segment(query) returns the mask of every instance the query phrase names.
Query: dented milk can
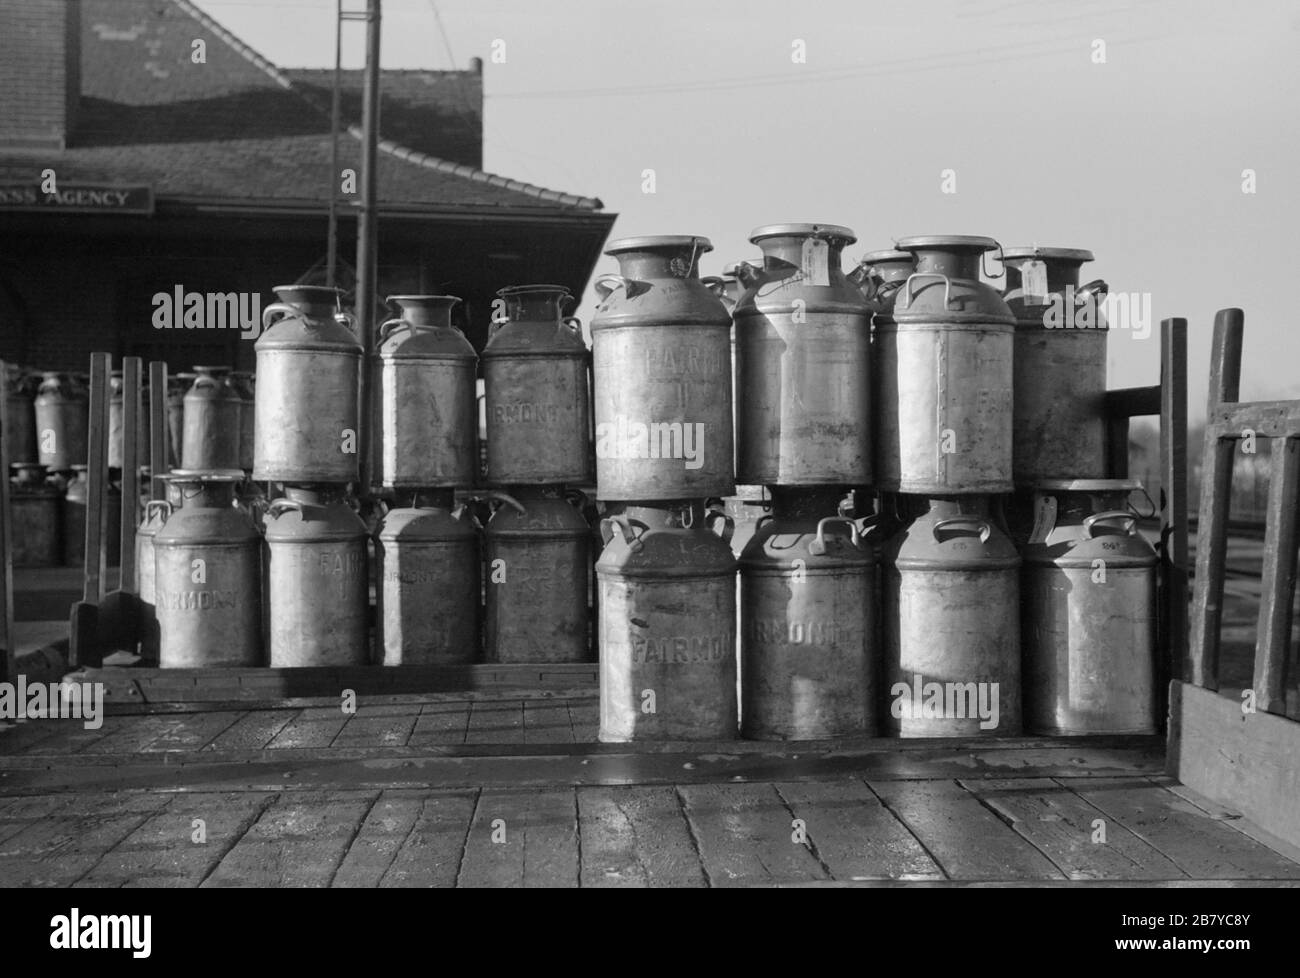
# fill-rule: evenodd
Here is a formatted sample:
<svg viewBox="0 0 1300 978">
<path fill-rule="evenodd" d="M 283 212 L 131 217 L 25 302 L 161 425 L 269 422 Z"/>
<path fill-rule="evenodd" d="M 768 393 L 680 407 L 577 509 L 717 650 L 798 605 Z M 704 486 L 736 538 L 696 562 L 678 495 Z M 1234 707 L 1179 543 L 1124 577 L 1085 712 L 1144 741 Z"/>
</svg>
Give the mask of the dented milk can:
<svg viewBox="0 0 1300 978">
<path fill-rule="evenodd" d="M 488 662 L 581 662 L 590 660 L 588 603 L 591 556 L 590 526 L 581 513 L 569 502 L 560 487 L 519 488 L 510 493 L 492 493 L 503 503 L 491 517 L 485 531 L 486 559 L 486 608 L 485 657 Z"/>
<path fill-rule="evenodd" d="M 1019 585 L 1020 559 L 1010 541 L 994 522 L 986 496 L 929 498 L 927 511 L 918 516 L 886 545 L 882 609 L 884 656 L 882 716 L 886 729 L 904 737 L 949 736 L 1007 736 L 1021 733 L 1021 671 Z"/>
<path fill-rule="evenodd" d="M 749 239 L 765 253 L 761 270 L 742 262 L 736 272 L 747 288 L 734 310 L 736 341 L 737 480 L 744 485 L 789 485 L 865 484 L 871 482 L 870 310 L 861 292 L 842 271 L 842 249 L 856 240 L 851 229 L 834 225 L 782 224 L 756 228 Z"/>
<path fill-rule="evenodd" d="M 737 736 L 736 608 L 735 559 L 727 541 L 733 527 L 729 518 L 693 502 L 665 502 L 652 505 L 629 505 L 608 516 L 600 524 L 605 547 L 596 565 L 599 591 L 600 739 L 604 743 L 652 740 L 725 740 Z M 705 523 L 722 521 L 723 535 L 715 534 Z"/>
<path fill-rule="evenodd" d="M 741 602 L 741 713 L 743 737 L 764 740 L 806 740 L 872 734 L 876 732 L 879 653 L 874 551 L 860 536 L 857 524 L 837 514 L 839 489 L 772 489 L 772 515 L 763 519 L 740 558 Z"/>
<path fill-rule="evenodd" d="M 181 468 L 187 471 L 240 469 L 240 441 L 242 410 L 242 398 L 229 382 L 230 368 L 218 366 L 194 366 L 195 380 L 184 396 Z"/>
<path fill-rule="evenodd" d="M 462 300 L 454 296 L 430 295 L 389 296 L 387 302 L 400 308 L 400 316 L 381 324 L 377 348 L 382 485 L 392 488 L 466 487 L 475 484 L 478 467 L 476 393 L 477 356 L 467 338 L 451 322 L 452 309 Z"/>
<path fill-rule="evenodd" d="M 69 471 L 76 465 L 86 465 L 88 460 L 87 443 L 89 403 L 87 390 L 66 373 L 45 372 L 34 401 L 38 461 L 50 471 L 57 472 Z"/>
<path fill-rule="evenodd" d="M 598 276 L 595 285 L 602 298 L 592 319 L 594 404 L 598 496 L 603 500 L 674 499 L 730 495 L 734 489 L 732 386 L 729 334 L 731 318 L 722 302 L 698 276 L 698 258 L 713 247 L 704 237 L 681 235 L 626 238 L 611 243 L 605 252 L 619 260 L 620 274 Z"/>
<path fill-rule="evenodd" d="M 1035 491 L 1035 527 L 1022 552 L 1025 726 L 1029 733 L 1053 735 L 1112 734 L 1149 734 L 1155 732 L 1156 552 L 1137 529 L 1135 515 L 1126 508 L 1129 493 L 1139 486 L 1130 480 L 1059 480 L 1042 482 Z"/>
<path fill-rule="evenodd" d="M 334 666 L 366 665 L 369 660 L 369 594 L 366 526 L 344 500 L 342 490 L 323 487 L 285 487 L 285 497 L 273 500 L 267 508 L 266 520 L 269 657 L 271 667 Z"/>
<path fill-rule="evenodd" d="M 875 352 L 879 384 L 876 486 L 882 490 L 928 495 L 1007 492 L 1012 489 L 1012 356 L 1015 318 L 997 290 L 979 280 L 981 255 L 1000 246 L 992 238 L 951 235 L 904 238 L 898 242 L 899 249 L 917 255 L 916 269 L 896 293 L 892 310 L 875 314 Z"/>
<path fill-rule="evenodd" d="M 1081 265 L 1094 259 L 1092 253 L 1082 249 L 1022 247 L 1004 251 L 1009 284 L 1005 297 L 1017 320 L 1014 345 L 1014 477 L 1017 485 L 1030 489 L 1043 479 L 1095 478 L 1106 472 L 1105 447 L 1108 328 L 1102 307 L 1108 286 L 1100 279 L 1081 287 L 1079 283 Z"/>
<path fill-rule="evenodd" d="M 492 485 L 587 483 L 594 477 L 590 469 L 591 414 L 589 392 L 590 357 L 577 319 L 563 317 L 563 306 L 573 299 L 566 287 L 551 285 L 524 285 L 499 290 L 498 295 L 505 303 L 506 317 L 487 342 L 483 354 L 486 399 L 488 479 Z"/>
<path fill-rule="evenodd" d="M 380 625 L 380 661 L 387 666 L 465 664 L 477 661 L 480 593 L 480 558 L 478 532 L 465 509 L 453 509 L 453 490 L 445 489 L 416 494 L 412 506 L 388 510 L 376 534 L 378 620 Z"/>
<path fill-rule="evenodd" d="M 180 503 L 153 535 L 155 573 L 153 585 L 157 619 L 159 665 L 164 668 L 187 668 L 253 666 L 263 664 L 261 625 L 261 550 L 259 534 L 247 516 L 234 506 L 234 490 L 241 473 L 181 472 L 168 477 L 177 488 Z"/>
<path fill-rule="evenodd" d="M 349 327 L 353 317 L 341 310 L 338 289 L 315 286 L 279 286 L 274 289 L 280 301 L 263 309 L 264 332 L 255 344 L 258 380 L 255 395 L 254 478 L 260 481 L 345 483 L 357 481 L 359 466 L 359 389 L 362 347 Z"/>
<path fill-rule="evenodd" d="M 60 506 L 61 498 L 60 490 L 48 481 L 44 467 L 38 463 L 16 462 L 10 466 L 13 472 L 10 488 L 12 566 L 21 568 L 58 566 L 62 559 Z"/>
</svg>

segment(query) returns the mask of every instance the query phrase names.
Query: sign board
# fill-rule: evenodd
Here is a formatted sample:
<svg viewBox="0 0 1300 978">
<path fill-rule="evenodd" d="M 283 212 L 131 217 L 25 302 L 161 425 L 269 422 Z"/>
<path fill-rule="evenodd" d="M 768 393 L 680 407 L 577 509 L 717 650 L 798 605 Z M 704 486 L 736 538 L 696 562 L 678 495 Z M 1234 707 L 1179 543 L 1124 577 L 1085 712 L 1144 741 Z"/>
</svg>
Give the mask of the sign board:
<svg viewBox="0 0 1300 978">
<path fill-rule="evenodd" d="M 0 182 L 0 211 L 10 210 L 37 211 L 51 213 L 101 213 L 151 215 L 154 210 L 152 186 L 78 183 L 59 183 L 56 193 L 42 192 L 39 181 L 29 182 Z"/>
</svg>

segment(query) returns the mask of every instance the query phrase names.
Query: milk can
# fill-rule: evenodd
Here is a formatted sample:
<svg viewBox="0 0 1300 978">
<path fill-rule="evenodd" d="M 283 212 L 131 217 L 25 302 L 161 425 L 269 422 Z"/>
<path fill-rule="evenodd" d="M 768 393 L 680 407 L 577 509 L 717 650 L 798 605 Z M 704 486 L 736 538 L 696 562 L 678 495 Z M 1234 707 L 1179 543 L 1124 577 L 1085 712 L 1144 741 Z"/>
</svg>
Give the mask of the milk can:
<svg viewBox="0 0 1300 978">
<path fill-rule="evenodd" d="M 577 320 L 562 315 L 564 305 L 573 300 L 567 288 L 551 285 L 528 285 L 502 289 L 497 293 L 506 305 L 506 318 L 489 339 L 483 351 L 487 420 L 488 479 L 494 485 L 565 483 L 591 482 L 590 452 L 591 420 L 588 377 L 591 360 Z"/>
<path fill-rule="evenodd" d="M 388 510 L 376 534 L 378 620 L 380 625 L 379 647 L 383 666 L 468 664 L 476 661 L 479 646 L 480 560 L 478 533 L 464 509 L 453 509 L 453 490 L 445 489 L 415 495 L 412 506 Z"/>
<path fill-rule="evenodd" d="M 269 503 L 266 525 L 270 666 L 277 667 L 365 665 L 369 660 L 369 591 L 367 575 L 367 527 L 343 499 L 342 491 L 321 487 L 285 487 L 285 496 Z"/>
<path fill-rule="evenodd" d="M 885 663 L 882 714 L 886 729 L 901 736 L 1007 736 L 1021 733 L 1019 560 L 1013 545 L 995 522 L 986 496 L 929 498 L 928 508 L 887 544 L 882 609 Z"/>
<path fill-rule="evenodd" d="M 198 374 L 190 372 L 182 372 L 168 377 L 167 399 L 168 456 L 170 468 L 179 468 L 184 434 L 184 396 Z"/>
<path fill-rule="evenodd" d="M 765 252 L 762 271 L 742 262 L 736 273 L 747 288 L 733 312 L 736 326 L 736 362 L 737 480 L 743 484 L 782 485 L 864 484 L 872 481 L 870 395 L 870 311 L 860 291 L 848 280 L 842 270 L 842 249 L 856 240 L 850 229 L 834 225 L 784 224 L 756 228 L 749 239 Z"/>
<path fill-rule="evenodd" d="M 590 661 L 588 602 L 591 559 L 590 526 L 559 487 L 519 488 L 510 493 L 492 493 L 502 503 L 486 526 L 486 606 L 485 659 L 490 662 L 577 662 Z"/>
<path fill-rule="evenodd" d="M 258 380 L 255 397 L 254 478 L 260 481 L 346 483 L 358 480 L 360 443 L 359 418 L 359 392 L 362 346 L 348 326 L 353 317 L 340 310 L 338 289 L 315 286 L 279 286 L 274 289 L 280 301 L 263 309 L 264 332 L 255 344 Z"/>
<path fill-rule="evenodd" d="M 1094 259 L 1092 253 L 1081 249 L 1024 247 L 1005 250 L 1009 286 L 1005 297 L 1017 320 L 1014 345 L 1014 478 L 1018 486 L 1029 488 L 1044 479 L 1092 478 L 1105 474 L 1105 413 L 1107 324 L 1101 306 L 1108 288 L 1100 279 L 1080 288 L 1080 266 Z"/>
<path fill-rule="evenodd" d="M 9 424 L 4 433 L 10 463 L 37 462 L 35 411 L 34 407 L 32 378 L 21 368 L 12 364 L 7 364 L 7 412 Z"/>
<path fill-rule="evenodd" d="M 672 499 L 729 495 L 734 489 L 732 390 L 729 343 L 730 316 L 720 299 L 698 278 L 698 258 L 713 247 L 706 238 L 684 235 L 625 238 L 611 243 L 605 253 L 617 257 L 621 274 L 599 276 L 595 285 L 602 298 L 592 319 L 594 400 L 598 495 L 605 500 Z"/>
<path fill-rule="evenodd" d="M 66 487 L 62 504 L 63 546 L 63 561 L 66 566 L 84 566 L 87 502 L 89 489 L 86 463 L 70 466 L 73 474 Z M 103 539 L 106 546 L 106 562 L 109 567 L 120 565 L 121 489 L 116 482 L 108 482 L 104 490 L 104 507 L 105 523 Z"/>
<path fill-rule="evenodd" d="M 66 374 L 57 372 L 44 372 L 34 403 L 34 412 L 36 425 L 38 461 L 50 471 L 69 471 L 77 464 L 85 465 L 88 459 L 87 442 L 89 403 L 87 390 Z"/>
<path fill-rule="evenodd" d="M 239 468 L 246 473 L 253 470 L 255 431 L 255 375 L 251 372 L 233 371 L 229 376 L 228 383 L 231 389 L 238 395 L 240 402 L 238 452 Z"/>
<path fill-rule="evenodd" d="M 12 473 L 10 492 L 12 547 L 12 562 L 14 567 L 52 567 L 61 564 L 61 548 L 60 491 L 47 480 L 44 467 L 38 463 L 18 462 L 11 465 Z"/>
<path fill-rule="evenodd" d="M 109 419 L 107 449 L 108 467 L 120 470 L 123 466 L 123 450 L 125 417 L 123 372 L 115 369 L 110 375 L 109 386 Z M 149 399 L 148 386 L 142 386 L 140 393 L 140 402 L 137 410 L 136 453 L 137 468 L 148 464 L 150 460 Z"/>
<path fill-rule="evenodd" d="M 160 649 L 159 627 L 156 611 L 156 557 L 154 544 L 156 535 L 174 509 L 173 504 L 166 500 L 150 500 L 145 502 L 143 520 L 136 530 L 135 551 L 136 592 L 140 600 L 139 631 L 141 637 L 140 650 L 143 659 L 154 664 L 158 661 Z M 179 499 L 180 485 L 168 482 L 168 495 Z"/>
<path fill-rule="evenodd" d="M 1155 731 L 1156 552 L 1136 528 L 1136 517 L 1126 509 L 1128 494 L 1139 487 L 1135 480 L 1055 480 L 1042 482 L 1035 492 L 1036 525 L 1022 552 L 1025 725 L 1029 733 L 1055 735 L 1108 734 L 1149 734 Z"/>
<path fill-rule="evenodd" d="M 381 476 L 385 488 L 467 487 L 475 484 L 477 469 L 475 378 L 477 358 L 471 343 L 451 322 L 452 309 L 462 300 L 454 296 L 405 295 L 388 297 L 388 304 L 400 307 L 401 316 L 381 324 L 377 350 L 380 398 Z"/>
<path fill-rule="evenodd" d="M 887 249 L 865 253 L 858 266 L 848 277 L 862 292 L 872 313 L 887 313 L 891 311 L 898 291 L 915 270 L 917 257 L 912 252 L 893 249 Z"/>
<path fill-rule="evenodd" d="M 238 469 L 240 460 L 240 433 L 242 402 L 240 395 L 229 383 L 230 368 L 217 366 L 195 366 L 196 378 L 184 397 L 181 468 L 188 471 Z"/>
<path fill-rule="evenodd" d="M 834 488 L 772 489 L 772 516 L 764 518 L 740 558 L 741 602 L 741 734 L 749 739 L 802 740 L 874 734 L 877 726 L 877 676 L 880 652 L 876 603 L 875 553 L 861 538 L 856 523 L 836 514 L 841 491 Z"/>
<path fill-rule="evenodd" d="M 263 664 L 261 625 L 261 552 L 259 535 L 248 517 L 233 505 L 237 473 L 181 472 L 168 477 L 178 488 L 180 505 L 153 534 L 155 573 L 154 582 L 160 666 L 164 668 L 191 668 L 253 666 Z"/>
<path fill-rule="evenodd" d="M 991 238 L 949 235 L 905 238 L 898 242 L 898 249 L 916 253 L 916 269 L 897 292 L 892 310 L 875 314 L 875 355 L 878 359 L 879 411 L 876 484 L 880 489 L 927 495 L 1006 492 L 1012 490 L 1012 360 L 1014 317 L 997 290 L 979 280 L 981 255 L 1000 246 Z"/>
<path fill-rule="evenodd" d="M 652 505 L 629 505 L 601 521 L 605 547 L 597 564 L 600 666 L 600 741 L 607 742 L 654 740 L 719 740 L 737 737 L 735 559 L 728 545 L 732 522 L 722 513 L 708 512 L 697 502 L 665 502 Z M 716 522 L 724 528 L 720 536 L 709 527 Z"/>
</svg>

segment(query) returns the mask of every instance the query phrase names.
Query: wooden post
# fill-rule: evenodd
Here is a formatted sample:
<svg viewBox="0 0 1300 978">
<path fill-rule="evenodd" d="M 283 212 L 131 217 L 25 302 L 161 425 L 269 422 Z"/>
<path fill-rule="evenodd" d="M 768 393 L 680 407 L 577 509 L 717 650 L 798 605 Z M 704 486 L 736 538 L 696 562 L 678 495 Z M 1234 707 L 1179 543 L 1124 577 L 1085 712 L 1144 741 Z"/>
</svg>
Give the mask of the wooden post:
<svg viewBox="0 0 1300 978">
<path fill-rule="evenodd" d="M 137 513 L 139 494 L 139 463 L 138 454 L 141 396 L 141 358 L 126 356 L 123 360 L 123 402 L 121 500 L 119 591 L 135 594 L 135 531 L 139 519 Z"/>
<path fill-rule="evenodd" d="M 1162 598 L 1160 618 L 1163 626 L 1161 646 L 1163 653 L 1158 664 L 1157 681 L 1160 699 L 1158 716 L 1166 717 L 1169 679 L 1183 676 L 1186 666 L 1188 638 L 1188 519 L 1187 484 L 1187 321 L 1181 317 L 1161 321 L 1162 364 L 1161 369 L 1160 452 L 1161 568 Z"/>
<path fill-rule="evenodd" d="M 1271 475 L 1267 507 L 1261 597 L 1258 621 L 1253 685 L 1257 709 L 1285 716 L 1285 689 L 1292 620 L 1292 608 L 1296 579 L 1297 522 L 1300 503 L 1300 446 L 1295 438 L 1273 437 L 1271 441 Z"/>
<path fill-rule="evenodd" d="M 106 353 L 92 353 L 90 365 L 90 394 L 88 426 L 87 490 L 83 587 L 83 599 L 71 608 L 69 666 L 98 666 L 102 659 L 102 650 L 98 643 L 98 607 L 103 598 L 107 559 L 106 534 L 107 515 L 105 506 L 107 474 L 108 382 L 110 355 Z"/>
<path fill-rule="evenodd" d="M 1245 316 L 1240 308 L 1219 310 L 1214 328 L 1198 527 L 1194 598 L 1189 646 L 1187 681 L 1210 690 L 1217 690 L 1220 631 L 1232 470 L 1236 444 L 1233 437 L 1219 438 L 1213 421 L 1214 411 L 1222 404 L 1235 403 L 1239 400 L 1240 368 Z"/>
<path fill-rule="evenodd" d="M 8 477 L 10 461 L 7 451 L 7 433 L 13 421 L 8 412 L 8 364 L 0 359 L 0 604 L 0 681 L 15 682 L 17 674 L 17 652 L 13 610 L 12 565 L 12 528 Z"/>
<path fill-rule="evenodd" d="M 149 364 L 150 414 L 150 467 L 151 477 L 149 496 L 151 500 L 165 499 L 165 476 L 170 470 L 167 453 L 167 443 L 169 434 L 167 401 L 168 393 L 168 369 L 165 362 L 154 361 Z"/>
</svg>

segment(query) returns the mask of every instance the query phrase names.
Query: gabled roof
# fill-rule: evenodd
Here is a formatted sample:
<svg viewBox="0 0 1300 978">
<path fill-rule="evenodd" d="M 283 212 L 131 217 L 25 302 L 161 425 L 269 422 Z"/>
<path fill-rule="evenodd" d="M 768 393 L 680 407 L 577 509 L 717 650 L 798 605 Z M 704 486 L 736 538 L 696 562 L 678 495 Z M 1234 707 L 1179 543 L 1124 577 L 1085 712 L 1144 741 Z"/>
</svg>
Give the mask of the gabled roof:
<svg viewBox="0 0 1300 978">
<path fill-rule="evenodd" d="M 82 0 L 82 98 L 72 139 L 63 153 L 0 152 L 0 180 L 36 179 L 42 167 L 55 166 L 61 181 L 149 181 L 159 198 L 214 198 L 246 203 L 294 202 L 326 204 L 333 175 L 330 171 L 330 71 L 281 71 L 187 0 Z M 385 72 L 377 182 L 381 206 L 599 210 L 604 205 L 597 199 L 554 191 L 481 171 L 475 164 L 481 156 L 481 119 L 472 110 L 475 95 L 456 79 L 467 72 Z M 339 167 L 359 168 L 361 132 L 354 123 L 339 137 Z M 358 73 L 348 71 L 343 119 L 348 124 L 357 101 Z M 206 63 L 191 62 L 193 41 L 205 42 Z M 445 126 L 432 121 L 449 117 L 459 121 Z M 448 132 L 448 143 L 433 134 Z"/>
</svg>

